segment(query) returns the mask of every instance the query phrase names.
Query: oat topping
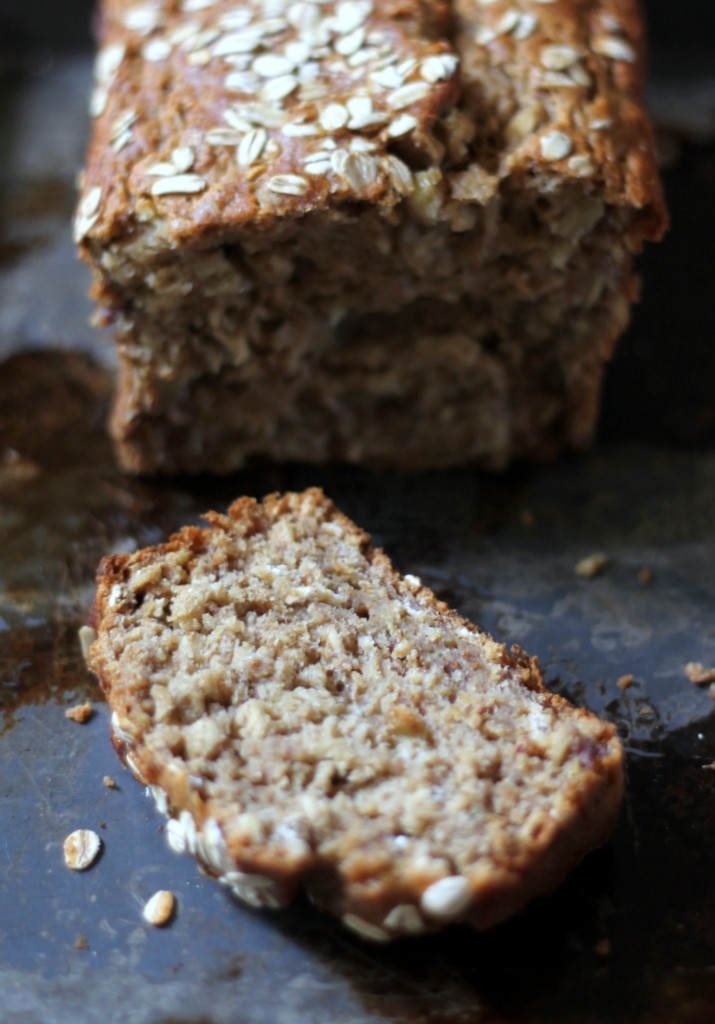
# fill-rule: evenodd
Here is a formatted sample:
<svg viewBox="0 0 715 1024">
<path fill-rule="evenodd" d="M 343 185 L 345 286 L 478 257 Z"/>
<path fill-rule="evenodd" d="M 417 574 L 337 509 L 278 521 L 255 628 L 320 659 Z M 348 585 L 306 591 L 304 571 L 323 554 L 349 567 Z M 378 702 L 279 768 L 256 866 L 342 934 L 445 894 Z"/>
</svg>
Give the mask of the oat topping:
<svg viewBox="0 0 715 1024">
<path fill-rule="evenodd" d="M 211 148 L 234 147 L 235 172 L 262 204 L 271 204 L 270 196 L 306 196 L 310 179 L 325 178 L 330 193 L 362 192 L 377 180 L 393 189 L 393 202 L 412 191 L 407 175 L 391 161 L 347 161 L 348 154 L 369 152 L 362 139 L 386 156 L 385 147 L 418 131 L 425 113 L 459 70 L 459 58 L 446 41 L 385 28 L 384 13 L 372 0 L 253 0 L 236 9 L 204 0 L 185 0 L 179 12 L 153 3 L 139 3 L 117 15 L 125 39 L 103 47 L 97 58 L 92 106 L 94 117 L 104 112 L 112 83 L 123 61 L 136 59 L 137 49 L 148 63 L 170 62 L 171 74 L 180 75 L 182 61 L 191 68 L 209 65 L 224 81 L 226 104 L 214 111 L 218 123 L 201 129 L 201 136 L 170 154 L 162 153 L 143 173 L 154 180 L 143 185 L 153 196 L 198 195 L 212 184 L 212 173 L 193 174 L 195 148 L 205 141 Z M 594 19 L 591 38 L 581 47 L 545 38 L 531 75 L 536 88 L 558 91 L 588 89 L 594 84 L 583 60 L 588 50 L 608 59 L 633 62 L 637 57 L 618 19 L 605 15 Z M 485 9 L 475 27 L 475 40 L 485 47 L 506 36 L 519 43 L 540 31 L 538 6 L 555 0 L 532 0 L 525 11 L 514 5 L 490 10 L 497 0 L 479 0 Z M 117 154 L 131 143 L 138 119 L 135 108 L 115 111 L 109 141 Z M 542 157 L 553 162 L 572 154 L 573 140 L 557 129 L 538 140 Z M 516 142 L 537 129 L 540 119 L 531 109 L 515 110 L 507 124 L 507 137 Z M 281 135 L 287 139 L 334 139 L 343 155 L 329 161 L 322 146 L 300 150 L 282 145 Z M 577 155 L 568 166 L 573 175 L 585 177 L 593 171 L 589 157 Z M 436 164 L 441 161 L 444 147 L 424 135 L 418 141 Z M 76 222 L 76 237 L 83 238 L 98 216 L 97 210 Z"/>
<path fill-rule="evenodd" d="M 563 159 L 569 155 L 572 149 L 572 142 L 570 136 L 561 131 L 551 131 L 541 137 L 539 141 L 540 149 L 542 157 L 547 160 L 554 161 Z"/>
<path fill-rule="evenodd" d="M 175 908 L 175 898 L 173 892 L 169 890 L 159 890 L 148 900 L 143 909 L 143 917 L 148 923 L 157 927 L 161 927 L 169 923 Z"/>
<path fill-rule="evenodd" d="M 567 164 L 569 170 L 580 177 L 587 177 L 594 173 L 595 168 L 593 162 L 590 157 L 584 154 L 578 154 L 569 158 Z"/>
<path fill-rule="evenodd" d="M 168 42 L 162 39 L 148 41 L 142 48 L 142 57 L 149 62 L 160 62 L 168 59 L 171 54 L 171 47 Z"/>
<path fill-rule="evenodd" d="M 637 60 L 637 54 L 631 45 L 624 40 L 615 36 L 603 36 L 592 40 L 591 47 L 594 52 L 612 59 L 618 61 L 633 63 Z"/>
<path fill-rule="evenodd" d="M 543 48 L 540 52 L 540 60 L 543 67 L 553 70 L 565 70 L 571 67 L 579 59 L 580 55 L 578 51 L 572 47 L 563 45 L 551 45 Z"/>
<path fill-rule="evenodd" d="M 79 204 L 75 218 L 73 232 L 74 241 L 78 243 L 87 235 L 99 216 L 102 191 L 100 186 L 94 186 L 85 193 Z"/>
<path fill-rule="evenodd" d="M 127 49 L 123 43 L 115 43 L 107 46 L 98 52 L 95 62 L 95 85 L 90 97 L 89 112 L 92 117 L 98 117 L 104 112 L 107 102 L 110 87 L 123 60 Z"/>
<path fill-rule="evenodd" d="M 188 194 L 202 192 L 206 187 L 206 181 L 200 176 L 196 174 L 176 174 L 172 176 L 162 177 L 151 185 L 151 191 L 152 195 L 157 196 L 175 194 Z"/>
<path fill-rule="evenodd" d="M 507 35 L 512 32 L 518 31 L 523 32 L 528 36 L 536 24 L 536 18 L 525 16 L 514 10 L 507 10 L 494 25 L 485 25 L 480 28 L 476 37 L 477 42 L 482 45 L 488 45 L 500 36 Z M 524 16 L 527 20 L 523 21 Z"/>
<path fill-rule="evenodd" d="M 125 27 L 142 35 L 152 33 L 161 23 L 161 11 L 158 7 L 151 5 L 142 5 L 129 8 L 123 15 L 122 20 Z"/>
<path fill-rule="evenodd" d="M 110 143 L 114 152 L 119 153 L 132 139 L 132 130 L 137 120 L 137 115 L 135 109 L 129 109 L 120 113 L 114 120 L 111 127 Z"/>
<path fill-rule="evenodd" d="M 521 12 L 517 23 L 513 31 L 513 37 L 517 40 L 524 40 L 530 37 L 538 25 L 538 20 L 534 14 L 527 12 Z"/>
<path fill-rule="evenodd" d="M 389 125 L 387 129 L 388 136 L 392 138 L 398 138 L 412 131 L 417 125 L 417 120 L 413 115 L 407 114 L 402 114 L 393 120 Z"/>
<path fill-rule="evenodd" d="M 434 883 L 423 892 L 421 899 L 421 908 L 427 916 L 441 920 L 448 920 L 456 918 L 466 909 L 473 897 L 473 891 L 466 877 L 460 876 L 447 876 Z"/>
<path fill-rule="evenodd" d="M 342 916 L 342 921 L 345 926 L 363 938 L 379 943 L 388 941 L 391 937 L 390 933 L 385 929 L 368 921 L 354 914 L 350 913 Z"/>
<path fill-rule="evenodd" d="M 349 118 L 348 110 L 343 104 L 337 103 L 329 103 L 321 112 L 319 116 L 319 124 L 328 132 L 336 131 L 346 126 Z"/>
<path fill-rule="evenodd" d="M 414 190 L 414 181 L 409 167 L 401 160 L 392 154 L 389 154 L 382 159 L 382 165 L 386 170 L 391 181 L 398 192 L 402 195 L 408 195 Z"/>
<path fill-rule="evenodd" d="M 265 147 L 268 140 L 268 136 L 265 129 L 260 127 L 250 129 L 242 139 L 237 150 L 237 161 L 240 166 L 249 166 L 259 159 Z"/>
<path fill-rule="evenodd" d="M 430 83 L 422 82 L 411 82 L 400 87 L 388 95 L 387 100 L 389 106 L 393 109 L 399 110 L 411 106 L 428 95 L 430 90 Z"/>
<path fill-rule="evenodd" d="M 416 131 L 420 119 L 411 108 L 432 102 L 432 94 L 457 73 L 459 60 L 445 42 L 385 31 L 371 0 L 269 3 L 265 0 L 234 9 L 213 11 L 215 4 L 183 4 L 181 9 L 194 17 L 177 23 L 176 14 L 151 3 L 134 6 L 120 15 L 122 28 L 130 40 L 135 37 L 143 58 L 150 63 L 183 61 L 190 66 L 212 65 L 224 69 L 225 94 L 237 94 L 236 100 L 217 112 L 234 135 L 218 124 L 203 131 L 209 146 L 235 146 L 236 169 L 241 169 L 246 182 L 261 185 L 262 203 L 268 194 L 303 195 L 307 190 L 296 167 L 281 161 L 280 133 L 294 139 L 350 133 L 380 134 L 383 144 Z M 163 155 L 145 171 L 147 176 L 162 179 L 147 185 L 153 196 L 200 193 L 210 183 L 203 176 L 188 174 L 194 163 Z M 110 84 L 128 49 L 124 41 L 104 48 L 98 57 L 93 112 L 98 116 L 105 108 Z M 350 163 L 332 190 L 361 189 L 381 171 L 369 163 Z M 111 141 L 117 153 L 131 142 L 136 112 L 129 110 L 115 113 Z M 532 15 L 510 12 L 508 30 L 530 32 L 536 22 Z M 313 162 L 311 175 L 334 176 L 334 166 L 324 159 Z M 405 188 L 404 176 L 385 173 L 383 180 Z M 359 149 L 348 139 L 349 151 Z"/>
<path fill-rule="evenodd" d="M 93 864 L 99 854 L 102 844 L 100 837 L 93 831 L 86 829 L 80 829 L 71 833 L 65 840 L 63 846 L 64 859 L 66 866 L 72 870 L 79 871 L 85 870 Z"/>
<path fill-rule="evenodd" d="M 277 194 L 296 196 L 302 195 L 309 190 L 309 182 L 304 178 L 298 175 L 292 174 L 280 174 L 272 177 L 267 184 L 267 188 L 271 191 Z"/>
<path fill-rule="evenodd" d="M 88 661 L 91 646 L 96 638 L 95 630 L 85 624 L 78 630 L 78 637 L 83 658 L 85 662 Z"/>
<path fill-rule="evenodd" d="M 153 176 L 168 177 L 179 176 L 190 170 L 193 165 L 195 157 L 193 150 L 189 147 L 178 147 L 172 152 L 170 161 L 162 161 L 155 164 L 146 170 L 146 174 Z"/>
</svg>

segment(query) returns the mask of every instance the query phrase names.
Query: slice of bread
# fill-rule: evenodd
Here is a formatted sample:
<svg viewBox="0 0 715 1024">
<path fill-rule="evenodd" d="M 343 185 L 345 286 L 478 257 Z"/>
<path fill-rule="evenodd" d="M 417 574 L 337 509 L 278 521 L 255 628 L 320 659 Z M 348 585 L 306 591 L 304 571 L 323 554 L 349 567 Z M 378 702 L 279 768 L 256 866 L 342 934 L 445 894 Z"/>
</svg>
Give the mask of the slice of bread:
<svg viewBox="0 0 715 1024">
<path fill-rule="evenodd" d="M 383 553 L 316 488 L 303 493 L 235 501 L 227 515 L 207 514 L 208 528 L 186 527 L 165 545 L 103 560 L 99 571 L 90 662 L 111 703 L 114 740 L 130 768 L 170 817 L 167 832 L 171 847 L 196 854 L 206 869 L 254 907 L 286 905 L 302 883 L 313 900 L 369 940 L 428 931 L 459 919 L 485 929 L 521 908 L 531 897 L 552 890 L 585 853 L 608 838 L 622 794 L 622 751 L 612 726 L 545 690 L 537 664 L 520 651 L 511 652 L 449 609 L 413 576 L 400 576 Z"/>
</svg>

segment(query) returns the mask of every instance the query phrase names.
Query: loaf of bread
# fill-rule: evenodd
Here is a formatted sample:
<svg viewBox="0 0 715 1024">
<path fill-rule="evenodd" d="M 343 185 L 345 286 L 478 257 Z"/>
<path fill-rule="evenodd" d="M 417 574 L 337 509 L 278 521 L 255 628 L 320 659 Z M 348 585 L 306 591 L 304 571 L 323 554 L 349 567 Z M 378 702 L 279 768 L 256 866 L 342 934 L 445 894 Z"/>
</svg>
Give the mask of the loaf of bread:
<svg viewBox="0 0 715 1024">
<path fill-rule="evenodd" d="M 377 941 L 436 929 L 458 919 L 486 929 L 556 886 L 585 853 L 607 839 L 620 805 L 622 787 L 622 751 L 612 726 L 545 690 L 536 662 L 499 644 L 450 610 L 413 576 L 399 576 L 386 556 L 318 490 L 264 500 L 240 499 L 223 515 L 208 513 L 208 528 L 187 527 L 162 546 L 106 558 L 99 570 L 90 663 L 111 704 L 114 741 L 135 776 L 148 787 L 168 821 L 169 845 L 196 854 L 205 869 L 253 906 L 286 905 L 302 883 L 315 903 L 364 936 Z"/>
<path fill-rule="evenodd" d="M 642 106 L 642 27 L 635 0 L 245 0 L 156 0 L 150 3 L 101 0 L 100 48 L 91 103 L 94 125 L 75 228 L 82 255 L 92 268 L 100 321 L 114 325 L 121 367 L 112 426 L 122 464 L 131 471 L 230 471 L 252 457 L 320 463 L 333 460 L 417 469 L 471 462 L 498 469 L 515 459 L 541 459 L 588 442 L 594 430 L 602 373 L 637 292 L 631 255 L 663 232 L 665 218 L 649 126 Z"/>
</svg>

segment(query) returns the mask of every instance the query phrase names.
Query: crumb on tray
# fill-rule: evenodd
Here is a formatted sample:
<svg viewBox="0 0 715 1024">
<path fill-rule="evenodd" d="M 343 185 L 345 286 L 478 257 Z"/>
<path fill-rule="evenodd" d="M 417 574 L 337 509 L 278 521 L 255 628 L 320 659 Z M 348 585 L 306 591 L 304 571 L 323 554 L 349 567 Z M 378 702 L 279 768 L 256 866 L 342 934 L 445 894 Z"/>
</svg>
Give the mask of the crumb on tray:
<svg viewBox="0 0 715 1024">
<path fill-rule="evenodd" d="M 699 662 L 688 662 L 685 667 L 685 674 L 691 682 L 697 685 L 702 685 L 715 682 L 715 668 L 708 668 Z"/>
<path fill-rule="evenodd" d="M 69 719 L 80 723 L 84 723 L 88 721 L 92 715 L 93 709 L 90 702 L 86 702 L 81 704 L 75 705 L 65 710 L 65 717 Z"/>
<path fill-rule="evenodd" d="M 580 577 L 591 579 L 603 573 L 609 564 L 609 558 L 603 552 L 597 552 L 583 558 L 576 563 L 574 571 Z"/>
</svg>

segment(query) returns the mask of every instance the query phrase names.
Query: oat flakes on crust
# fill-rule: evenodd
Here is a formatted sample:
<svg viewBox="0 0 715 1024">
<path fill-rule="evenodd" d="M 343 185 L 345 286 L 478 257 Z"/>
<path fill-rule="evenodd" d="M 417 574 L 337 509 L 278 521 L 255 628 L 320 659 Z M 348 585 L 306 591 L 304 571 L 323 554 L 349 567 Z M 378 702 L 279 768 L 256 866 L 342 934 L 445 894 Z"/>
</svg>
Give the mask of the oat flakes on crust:
<svg viewBox="0 0 715 1024">
<path fill-rule="evenodd" d="M 167 839 L 172 849 L 196 855 L 206 870 L 252 906 L 277 907 L 287 904 L 302 884 L 315 902 L 368 940 L 379 941 L 430 931 L 459 919 L 485 929 L 520 909 L 531 897 L 552 890 L 586 852 L 606 840 L 618 810 L 622 792 L 622 751 L 613 727 L 545 690 L 537 664 L 520 651 L 509 651 L 445 606 L 414 576 L 401 577 L 371 540 L 315 488 L 299 494 L 237 500 L 226 515 L 208 513 L 206 528 L 187 527 L 161 546 L 103 560 L 98 574 L 91 664 L 111 704 L 113 741 L 137 778 L 148 787 L 160 811 L 169 816 Z"/>
</svg>

